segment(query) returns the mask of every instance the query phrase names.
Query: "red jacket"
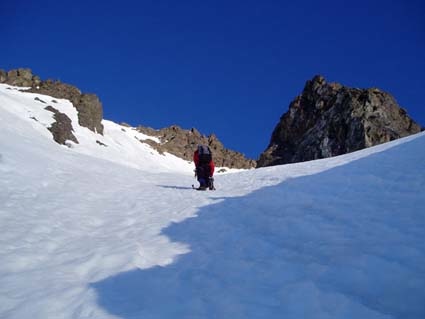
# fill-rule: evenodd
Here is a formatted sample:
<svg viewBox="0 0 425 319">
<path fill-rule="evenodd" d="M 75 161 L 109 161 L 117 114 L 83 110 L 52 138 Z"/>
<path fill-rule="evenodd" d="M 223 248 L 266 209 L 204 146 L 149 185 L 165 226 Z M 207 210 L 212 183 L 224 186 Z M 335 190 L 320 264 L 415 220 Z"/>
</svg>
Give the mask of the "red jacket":
<svg viewBox="0 0 425 319">
<path fill-rule="evenodd" d="M 194 164 L 195 162 L 195 167 L 198 167 L 199 163 L 199 158 L 198 151 L 197 149 L 194 153 L 193 158 Z M 215 168 L 215 166 L 213 160 L 211 160 L 209 164 L 211 175 L 212 176 L 213 176 Z"/>
</svg>

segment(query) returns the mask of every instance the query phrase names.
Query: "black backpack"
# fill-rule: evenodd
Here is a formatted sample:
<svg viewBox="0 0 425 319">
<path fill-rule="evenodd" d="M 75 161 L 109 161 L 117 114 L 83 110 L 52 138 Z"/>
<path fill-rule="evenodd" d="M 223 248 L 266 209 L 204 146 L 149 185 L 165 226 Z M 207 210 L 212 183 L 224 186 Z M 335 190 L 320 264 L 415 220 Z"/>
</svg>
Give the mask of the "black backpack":
<svg viewBox="0 0 425 319">
<path fill-rule="evenodd" d="M 199 164 L 209 164 L 212 160 L 212 156 L 211 151 L 209 147 L 205 145 L 199 145 L 198 148 Z"/>
</svg>

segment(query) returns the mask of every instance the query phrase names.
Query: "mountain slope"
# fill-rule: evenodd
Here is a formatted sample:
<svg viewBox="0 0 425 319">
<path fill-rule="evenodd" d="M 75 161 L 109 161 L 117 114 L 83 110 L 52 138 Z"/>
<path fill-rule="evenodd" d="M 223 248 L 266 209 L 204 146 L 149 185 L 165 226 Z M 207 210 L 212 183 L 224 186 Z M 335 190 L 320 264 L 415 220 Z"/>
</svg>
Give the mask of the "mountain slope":
<svg viewBox="0 0 425 319">
<path fill-rule="evenodd" d="M 16 87 L 0 84 L 0 105 L 5 113 L 11 113 L 24 122 L 28 123 L 34 130 L 30 135 L 40 135 L 46 139 L 45 143 L 53 144 L 52 134 L 48 130 L 55 121 L 53 112 L 45 108 L 51 107 L 69 118 L 72 125 L 72 132 L 78 142 L 67 141 L 66 144 L 71 151 L 85 154 L 139 169 L 148 170 L 152 168 L 166 170 L 185 171 L 191 174 L 193 165 L 168 153 L 161 155 L 143 141 L 150 139 L 156 142 L 157 138 L 141 133 L 135 128 L 125 127 L 106 120 L 101 121 L 104 128 L 103 135 L 98 134 L 87 128 L 79 125 L 78 112 L 68 100 L 62 99 L 55 99 L 45 95 L 33 93 L 23 93 Z M 12 126 L 16 123 L 12 118 L 7 124 Z M 54 145 L 51 147 L 63 150 L 63 146 Z"/>
<path fill-rule="evenodd" d="M 71 133 L 72 125 L 84 127 L 99 135 L 104 135 L 103 107 L 98 97 L 94 94 L 83 93 L 75 86 L 57 81 L 49 80 L 43 81 L 37 76 L 32 74 L 31 69 L 22 68 L 14 70 L 6 71 L 0 69 L 0 89 L 4 88 L 6 84 L 18 87 L 28 93 L 33 93 L 38 102 L 44 103 L 50 112 L 55 113 L 55 122 L 50 129 L 56 142 L 63 145 L 67 139 L 78 144 L 78 139 Z M 162 154 L 166 152 L 188 161 L 192 160 L 193 152 L 198 144 L 207 144 L 214 151 L 216 166 L 240 169 L 248 169 L 256 166 L 256 161 L 248 159 L 241 153 L 226 148 L 213 133 L 207 137 L 195 129 L 185 130 L 175 125 L 157 130 L 151 128 L 140 126 L 132 128 L 124 124 L 120 128 L 124 130 L 130 129 L 135 136 L 137 131 L 142 136 L 150 135 L 150 139 L 142 138 L 141 142 L 146 143 Z M 61 113 L 53 107 L 59 100 L 69 100 L 73 106 L 73 120 L 67 118 L 67 113 Z M 48 96 L 44 100 L 39 96 Z M 99 141 L 99 145 L 106 146 Z M 22 94 L 15 91 L 16 95 Z M 4 90 L 3 93 L 11 93 Z"/>
<path fill-rule="evenodd" d="M 141 149 L 136 138 L 146 138 L 113 123 L 104 122 L 105 132 L 99 141 L 109 147 L 96 143 L 97 135 L 85 128 L 74 127 L 80 144 L 69 142 L 70 148 L 56 144 L 46 129 L 54 119 L 32 95 L 23 101 L 21 95 L 8 91 L 0 96 L 0 315 L 5 318 L 282 318 L 420 318 L 424 317 L 425 281 L 425 214 L 425 134 L 420 134 L 342 156 L 316 161 L 246 171 L 216 177 L 217 192 L 194 192 L 189 185 L 194 182 L 191 164 L 168 154 L 162 156 L 149 147 Z M 57 109 L 73 118 L 65 101 L 58 101 Z"/>
</svg>

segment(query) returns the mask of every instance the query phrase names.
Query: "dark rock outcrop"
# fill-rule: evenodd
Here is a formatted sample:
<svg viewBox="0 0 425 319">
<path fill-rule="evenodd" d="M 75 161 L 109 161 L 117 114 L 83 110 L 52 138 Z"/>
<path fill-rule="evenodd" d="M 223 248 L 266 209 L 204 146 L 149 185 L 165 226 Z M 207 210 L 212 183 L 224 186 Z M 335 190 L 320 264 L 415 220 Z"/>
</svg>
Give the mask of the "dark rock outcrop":
<svg viewBox="0 0 425 319">
<path fill-rule="evenodd" d="M 78 111 L 78 119 L 81 126 L 86 127 L 95 132 L 103 135 L 103 126 L 101 122 L 103 118 L 103 110 L 102 105 L 97 96 L 93 94 L 83 94 L 79 89 L 74 86 L 57 81 L 49 80 L 41 81 L 39 77 L 32 74 L 30 69 L 19 68 L 21 69 L 13 70 L 6 72 L 0 69 L 0 83 L 5 83 L 16 86 L 31 87 L 26 92 L 38 93 L 51 96 L 60 99 L 68 99 Z"/>
<path fill-rule="evenodd" d="M 193 158 L 193 153 L 196 149 L 198 144 L 203 144 L 208 145 L 211 149 L 216 166 L 221 166 L 233 168 L 254 168 L 257 163 L 253 160 L 248 159 L 241 153 L 226 149 L 214 134 L 208 136 L 202 135 L 199 131 L 194 128 L 190 130 L 186 130 L 175 125 L 170 127 L 157 130 L 141 126 L 137 128 L 138 131 L 147 135 L 156 137 L 160 139 L 161 143 L 158 143 L 152 140 L 144 140 L 140 141 L 150 145 L 161 153 L 167 152 L 181 158 L 191 161 Z"/>
<path fill-rule="evenodd" d="M 45 109 L 49 111 L 54 113 L 54 117 L 55 121 L 48 130 L 52 133 L 54 139 L 57 143 L 65 145 L 66 140 L 70 140 L 78 144 L 78 140 L 76 138 L 73 134 L 73 129 L 70 118 L 65 114 L 60 112 L 51 106 L 47 106 Z"/>
<path fill-rule="evenodd" d="M 256 166 L 261 167 L 312 160 L 344 154 L 420 132 L 422 128 L 410 118 L 404 109 L 400 108 L 394 98 L 389 94 L 375 88 L 367 89 L 348 88 L 336 83 L 327 83 L 322 76 L 317 76 L 307 82 L 303 91 L 290 105 L 289 110 L 281 117 L 280 121 L 274 130 L 268 147 L 261 155 Z"/>
<path fill-rule="evenodd" d="M 95 132 L 103 135 L 103 126 L 101 122 L 103 118 L 103 110 L 102 105 L 98 97 L 94 94 L 84 94 L 84 93 L 79 96 L 78 102 L 74 105 L 78 111 L 78 117 L 80 126 L 86 127 Z"/>
</svg>

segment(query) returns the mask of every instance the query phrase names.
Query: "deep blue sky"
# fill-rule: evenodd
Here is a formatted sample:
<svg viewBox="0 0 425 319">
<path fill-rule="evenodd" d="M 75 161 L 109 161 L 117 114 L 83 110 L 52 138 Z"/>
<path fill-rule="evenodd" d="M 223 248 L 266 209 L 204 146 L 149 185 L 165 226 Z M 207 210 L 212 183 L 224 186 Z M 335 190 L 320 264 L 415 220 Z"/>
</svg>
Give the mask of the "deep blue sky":
<svg viewBox="0 0 425 319">
<path fill-rule="evenodd" d="M 19 67 L 28 67 L 43 79 L 52 78 L 76 85 L 84 92 L 96 93 L 103 103 L 105 119 L 160 128 L 174 124 L 187 128 L 195 127 L 205 134 L 215 133 L 225 146 L 255 158 L 267 147 L 273 129 L 293 98 L 302 92 L 305 81 L 320 73 L 329 81 L 360 88 L 377 87 L 394 95 L 398 102 L 421 125 L 425 126 L 425 1 L 396 1 L 305 1 L 127 1 L 106 1 L 76 0 L 70 1 L 14 0 L 0 2 L 0 67 L 7 70 Z"/>
</svg>

